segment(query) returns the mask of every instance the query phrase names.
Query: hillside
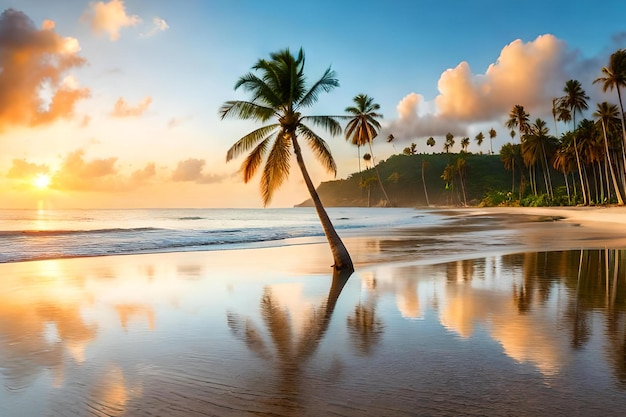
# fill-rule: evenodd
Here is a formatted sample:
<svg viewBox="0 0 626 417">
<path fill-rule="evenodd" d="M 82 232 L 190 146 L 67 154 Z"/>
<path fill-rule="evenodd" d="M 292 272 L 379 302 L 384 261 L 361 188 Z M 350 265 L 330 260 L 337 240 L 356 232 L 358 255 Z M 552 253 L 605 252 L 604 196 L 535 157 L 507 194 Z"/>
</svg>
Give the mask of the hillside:
<svg viewBox="0 0 626 417">
<path fill-rule="evenodd" d="M 422 178 L 422 163 L 424 163 L 424 177 L 430 205 L 460 205 L 463 200 L 460 184 L 456 181 L 453 186 L 446 189 L 446 183 L 441 177 L 447 164 L 455 165 L 458 158 L 465 159 L 466 180 L 465 185 L 468 205 L 477 205 L 489 190 L 511 190 L 512 172 L 505 170 L 499 155 L 439 153 L 439 154 L 394 155 L 377 165 L 384 186 L 393 205 L 400 207 L 427 206 Z M 384 197 L 377 182 L 374 169 L 370 168 L 360 173 L 355 173 L 345 179 L 335 180 L 321 183 L 317 190 L 325 206 L 368 206 L 368 190 L 370 207 L 383 205 Z M 297 206 L 311 206 L 311 199 L 303 202 Z"/>
</svg>

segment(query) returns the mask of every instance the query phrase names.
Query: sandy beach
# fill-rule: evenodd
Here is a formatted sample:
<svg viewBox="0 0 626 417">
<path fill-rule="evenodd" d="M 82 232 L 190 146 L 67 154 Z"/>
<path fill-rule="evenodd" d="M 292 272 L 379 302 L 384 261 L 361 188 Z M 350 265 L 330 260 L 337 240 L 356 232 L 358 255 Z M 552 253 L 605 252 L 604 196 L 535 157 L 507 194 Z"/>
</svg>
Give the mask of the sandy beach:
<svg viewBox="0 0 626 417">
<path fill-rule="evenodd" d="M 447 210 L 445 224 L 417 229 L 380 230 L 369 235 L 347 234 L 344 240 L 355 261 L 356 271 L 345 283 L 332 279 L 328 246 L 322 239 L 301 239 L 298 244 L 271 248 L 98 257 L 0 264 L 0 415 L 9 417 L 27 415 L 107 416 L 372 415 L 620 415 L 626 403 L 626 364 L 622 355 L 626 317 L 626 291 L 624 270 L 626 213 L 624 208 L 472 208 Z"/>
</svg>

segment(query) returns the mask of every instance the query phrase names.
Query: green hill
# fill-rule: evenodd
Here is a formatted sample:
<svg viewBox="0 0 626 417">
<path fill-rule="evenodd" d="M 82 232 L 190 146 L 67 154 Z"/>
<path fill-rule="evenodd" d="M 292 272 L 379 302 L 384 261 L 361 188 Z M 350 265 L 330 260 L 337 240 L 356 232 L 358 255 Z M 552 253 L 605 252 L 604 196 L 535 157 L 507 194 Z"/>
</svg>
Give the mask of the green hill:
<svg viewBox="0 0 626 417">
<path fill-rule="evenodd" d="M 427 206 L 424 188 L 425 181 L 430 205 L 459 205 L 463 203 L 462 189 L 458 180 L 446 189 L 446 182 L 441 178 L 446 165 L 456 165 L 458 157 L 465 159 L 465 188 L 468 205 L 477 205 L 489 191 L 510 191 L 512 182 L 512 172 L 505 170 L 499 155 L 439 153 L 439 154 L 394 155 L 376 165 L 392 205 L 400 207 Z M 355 173 L 344 179 L 330 181 L 321 183 L 317 190 L 325 206 L 384 206 L 384 196 L 379 187 L 374 169 L 370 168 L 360 173 Z M 297 206 L 312 206 L 311 199 L 303 202 Z M 424 162 L 424 181 L 422 181 L 422 166 Z"/>
</svg>

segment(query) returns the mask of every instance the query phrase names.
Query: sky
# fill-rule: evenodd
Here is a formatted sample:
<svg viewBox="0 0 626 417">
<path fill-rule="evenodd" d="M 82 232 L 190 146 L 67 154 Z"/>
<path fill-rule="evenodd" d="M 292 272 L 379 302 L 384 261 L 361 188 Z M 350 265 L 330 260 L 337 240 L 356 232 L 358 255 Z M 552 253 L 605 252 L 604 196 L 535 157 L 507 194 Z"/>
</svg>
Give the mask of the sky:
<svg viewBox="0 0 626 417">
<path fill-rule="evenodd" d="M 341 86 L 319 96 L 318 102 L 305 113 L 312 115 L 342 115 L 357 94 L 367 94 L 380 104 L 382 130 L 373 145 L 375 161 L 381 161 L 415 143 L 419 152 L 442 152 L 445 133 L 452 132 L 458 140 L 452 151 L 458 153 L 460 138 L 495 129 L 494 152 L 511 139 L 503 121 L 514 104 L 522 104 L 534 120 L 540 116 L 552 127 L 552 98 L 561 96 L 565 81 L 577 78 L 590 97 L 588 118 L 599 101 L 617 102 L 616 92 L 603 93 L 599 85 L 593 83 L 613 52 L 626 46 L 626 3 L 622 0 L 589 1 L 529 0 L 522 3 L 484 0 L 346 1 L 285 2 L 244 0 L 221 1 L 113 0 L 94 1 L 0 0 L 0 208 L 53 209 L 65 208 L 262 207 L 257 176 L 245 185 L 238 170 L 244 157 L 226 163 L 226 152 L 234 142 L 260 125 L 247 121 L 219 118 L 218 110 L 226 100 L 248 99 L 244 91 L 234 90 L 235 82 L 260 59 L 285 48 L 305 51 L 307 81 L 314 82 L 331 66 Z M 317 131 L 328 143 L 338 165 L 337 178 L 345 178 L 359 170 L 357 151 L 344 137 Z M 276 192 L 269 207 L 291 207 L 309 197 L 294 159 L 289 181 Z M 324 171 L 308 151 L 304 157 L 315 184 L 336 178 Z M 480 147 L 472 140 L 469 152 L 489 152 L 489 139 Z M 437 142 L 432 149 L 424 144 L 431 135 Z M 389 144 L 385 139 L 392 133 L 396 139 Z"/>
</svg>

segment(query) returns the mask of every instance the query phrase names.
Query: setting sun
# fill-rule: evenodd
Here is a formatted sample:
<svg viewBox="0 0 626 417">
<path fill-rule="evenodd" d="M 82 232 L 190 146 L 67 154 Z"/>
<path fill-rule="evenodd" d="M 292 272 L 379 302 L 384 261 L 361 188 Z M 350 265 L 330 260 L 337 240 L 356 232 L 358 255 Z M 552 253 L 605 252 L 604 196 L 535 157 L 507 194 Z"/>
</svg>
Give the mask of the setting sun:
<svg viewBox="0 0 626 417">
<path fill-rule="evenodd" d="M 50 182 L 50 176 L 46 174 L 38 174 L 33 180 L 32 184 L 36 187 L 39 188 L 46 188 L 49 186 Z"/>
</svg>

